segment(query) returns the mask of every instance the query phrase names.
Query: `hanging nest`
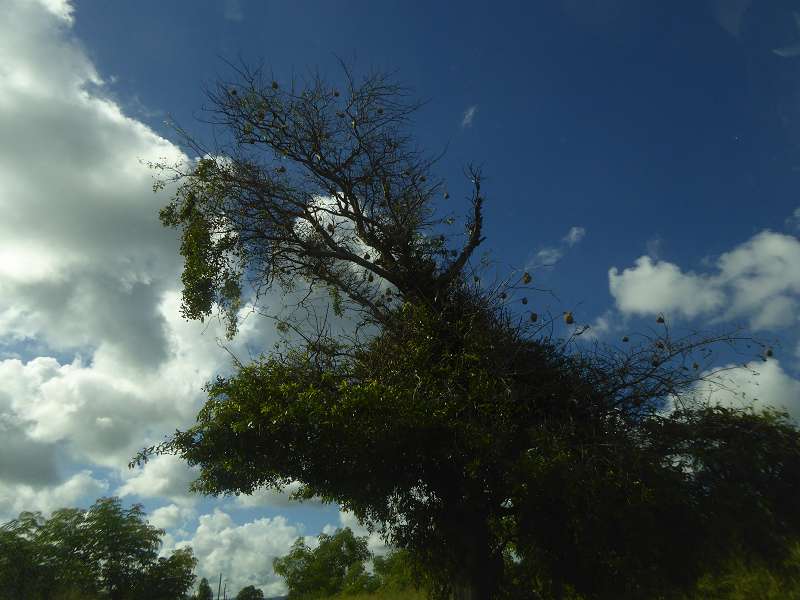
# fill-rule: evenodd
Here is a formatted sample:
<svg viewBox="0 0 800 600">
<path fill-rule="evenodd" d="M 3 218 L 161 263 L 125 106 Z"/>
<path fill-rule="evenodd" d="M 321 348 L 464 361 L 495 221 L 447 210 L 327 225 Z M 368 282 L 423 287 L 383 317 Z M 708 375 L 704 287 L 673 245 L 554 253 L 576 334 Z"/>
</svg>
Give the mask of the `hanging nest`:
<svg viewBox="0 0 800 600">
<path fill-rule="evenodd" d="M 279 173 L 285 173 L 286 171 L 286 167 L 284 166 L 280 166 L 275 170 Z"/>
<path fill-rule="evenodd" d="M 331 233 L 335 232 L 334 231 L 334 227 L 332 224 L 328 224 L 327 227 L 327 231 Z"/>
<path fill-rule="evenodd" d="M 656 320 L 657 323 L 660 324 L 664 324 L 665 322 L 664 316 L 663 315 L 659 315 Z"/>
<path fill-rule="evenodd" d="M 277 90 L 279 87 L 279 83 L 278 85 L 277 81 L 272 81 L 272 82 L 271 86 L 273 90 Z"/>
<path fill-rule="evenodd" d="M 531 322 L 537 322 L 538 318 L 538 314 L 536 312 L 532 312 L 530 315 L 530 318 Z"/>
<path fill-rule="evenodd" d="M 523 284 L 527 285 L 527 284 L 531 283 L 532 279 L 532 277 L 528 272 L 524 272 L 522 279 Z"/>
<path fill-rule="evenodd" d="M 528 303 L 528 299 L 525 297 L 523 297 L 521 301 L 523 305 L 526 305 Z"/>
<path fill-rule="evenodd" d="M 507 294 L 505 292 L 501 292 L 499 295 L 499 297 L 501 300 L 505 300 L 507 298 Z"/>
<path fill-rule="evenodd" d="M 574 323 L 574 319 L 573 315 L 571 311 L 564 313 L 564 320 L 565 324 L 570 325 Z"/>
<path fill-rule="evenodd" d="M 448 192 L 444 192 L 444 196 L 443 194 L 444 199 L 449 199 L 450 196 Z"/>
<path fill-rule="evenodd" d="M 772 348 L 770 347 L 766 349 L 765 354 L 766 357 L 772 357 L 774 356 L 774 352 Z"/>
<path fill-rule="evenodd" d="M 373 282 L 374 280 L 374 276 L 373 274 L 369 274 L 367 278 L 368 282 Z"/>
<path fill-rule="evenodd" d="M 695 362 L 694 362 L 692 366 L 692 367 L 694 370 L 698 370 L 699 368 L 699 364 Z"/>
<path fill-rule="evenodd" d="M 627 336 L 623 336 L 622 341 L 622 342 L 626 343 L 629 342 L 629 337 Z"/>
<path fill-rule="evenodd" d="M 333 93 L 334 97 L 338 97 L 340 96 L 340 92 L 337 90 L 333 90 Z"/>
</svg>

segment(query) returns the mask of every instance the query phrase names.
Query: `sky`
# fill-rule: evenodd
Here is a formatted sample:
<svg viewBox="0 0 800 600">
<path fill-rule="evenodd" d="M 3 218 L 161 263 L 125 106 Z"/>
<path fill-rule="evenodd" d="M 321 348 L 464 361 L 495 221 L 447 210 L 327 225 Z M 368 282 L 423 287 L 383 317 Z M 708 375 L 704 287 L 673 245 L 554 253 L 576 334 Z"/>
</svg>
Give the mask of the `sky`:
<svg viewBox="0 0 800 600">
<path fill-rule="evenodd" d="M 198 0 L 111 2 L 80 0 L 0 0 L 0 378 L 0 523 L 24 511 L 90 505 L 98 496 L 113 495 L 144 504 L 153 524 L 166 529 L 164 552 L 188 542 L 199 559 L 198 573 L 215 581 L 221 571 L 232 591 L 253 583 L 270 595 L 285 589 L 271 569 L 271 559 L 286 552 L 294 539 L 357 523 L 334 505 L 289 503 L 287 495 L 264 490 L 251 497 L 209 499 L 186 492 L 194 474 L 178 460 L 161 456 L 142 468 L 127 469 L 135 451 L 192 422 L 203 401 L 202 383 L 231 369 L 218 322 L 186 322 L 179 314 L 181 265 L 175 232 L 161 228 L 156 213 L 170 198 L 153 192 L 147 161 L 186 158 L 169 120 L 201 137 L 213 134 L 201 121 L 205 87 L 232 76 L 229 62 L 263 63 L 282 82 L 316 70 L 335 79 L 340 58 L 358 71 L 391 70 L 424 101 L 412 128 L 421 147 L 443 156 L 436 168 L 452 192 L 443 212 L 464 213 L 468 186 L 462 170 L 469 162 L 483 167 L 486 198 L 486 247 L 499 273 L 529 268 L 539 286 L 552 291 L 529 299 L 541 312 L 571 310 L 592 339 L 613 343 L 629 333 L 651 327 L 660 312 L 679 330 L 745 327 L 753 335 L 774 341 L 776 352 L 753 376 L 743 369 L 729 372 L 739 389 L 800 419 L 800 197 L 800 2 L 732 0 L 653 2 L 631 0 L 426 3 L 421 2 Z M 242 356 L 277 340 L 272 324 L 248 319 L 230 349 Z"/>
</svg>

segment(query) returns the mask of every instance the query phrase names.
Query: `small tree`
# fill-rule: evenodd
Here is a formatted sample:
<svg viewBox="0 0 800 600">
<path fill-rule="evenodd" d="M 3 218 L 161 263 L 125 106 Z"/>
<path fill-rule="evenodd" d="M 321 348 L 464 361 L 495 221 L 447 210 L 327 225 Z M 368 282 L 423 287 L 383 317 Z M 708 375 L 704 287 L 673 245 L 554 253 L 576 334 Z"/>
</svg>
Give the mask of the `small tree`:
<svg viewBox="0 0 800 600">
<path fill-rule="evenodd" d="M 635 345 L 584 349 L 554 335 L 556 321 L 508 308 L 512 299 L 532 293 L 530 273 L 520 273 L 497 286 L 481 287 L 471 259 L 483 239 L 484 188 L 480 171 L 468 169 L 470 209 L 461 236 L 450 235 L 435 207 L 450 195 L 405 131 L 416 105 L 389 77 L 375 73 L 358 82 L 346 69 L 342 86 L 314 77 L 302 84 L 285 86 L 245 68 L 236 83 L 222 83 L 210 93 L 210 120 L 223 128 L 224 145 L 210 150 L 187 136 L 186 141 L 199 158 L 190 165 L 156 165 L 174 174 L 175 198 L 161 213 L 163 224 L 181 229 L 183 315 L 203 320 L 218 306 L 234 335 L 243 292 L 256 294 L 256 310 L 278 320 L 279 329 L 296 333 L 296 345 L 262 358 L 208 385 L 209 397 L 194 426 L 136 457 L 141 461 L 154 452 L 174 452 L 201 468 L 193 489 L 207 493 L 250 493 L 261 485 L 280 488 L 295 480 L 303 484 L 297 496 L 338 502 L 398 547 L 410 550 L 427 567 L 439 597 L 454 593 L 481 600 L 507 594 L 546 593 L 562 597 L 570 586 L 591 598 L 636 598 L 690 585 L 700 572 L 726 557 L 733 545 L 764 553 L 767 539 L 781 552 L 800 529 L 800 517 L 773 490 L 797 490 L 800 457 L 797 430 L 784 416 L 707 408 L 692 400 L 692 389 L 706 375 L 712 346 L 740 341 L 735 335 L 675 337 L 660 316 L 657 330 Z M 257 303 L 276 284 L 297 298 L 291 313 Z M 321 305 L 320 291 L 327 294 L 332 312 L 351 321 L 350 331 L 336 336 Z M 759 536 L 746 535 L 737 524 L 740 513 L 765 519 Z M 740 458 L 749 468 L 728 475 L 747 479 L 732 487 L 718 467 Z M 750 431 L 758 431 L 771 450 L 740 456 L 751 444 Z M 298 572 L 278 561 L 291 589 Z M 298 559 L 310 559 L 302 543 L 292 548 Z M 708 500 L 732 495 L 719 509 Z M 664 410 L 672 402 L 682 410 Z"/>
<path fill-rule="evenodd" d="M 197 563 L 191 548 L 186 547 L 177 550 L 168 557 L 159 557 L 157 561 L 148 568 L 145 576 L 141 578 L 137 586 L 139 597 L 151 600 L 182 600 L 188 597 L 188 592 L 191 588 L 195 580 L 194 569 Z"/>
<path fill-rule="evenodd" d="M 367 548 L 367 538 L 356 538 L 348 527 L 332 535 L 321 534 L 316 548 L 311 548 L 305 544 L 303 538 L 298 538 L 287 555 L 274 559 L 273 564 L 274 571 L 286 581 L 290 600 L 303 600 L 329 597 L 344 592 L 361 592 L 371 590 L 370 580 L 365 571 L 364 564 L 371 556 Z"/>
<path fill-rule="evenodd" d="M 207 579 L 204 576 L 200 581 L 197 592 L 195 596 L 196 600 L 213 600 L 213 592 L 211 588 Z"/>
<path fill-rule="evenodd" d="M 235 600 L 264 600 L 264 595 L 261 589 L 255 588 L 252 584 L 241 589 L 237 595 Z"/>
</svg>

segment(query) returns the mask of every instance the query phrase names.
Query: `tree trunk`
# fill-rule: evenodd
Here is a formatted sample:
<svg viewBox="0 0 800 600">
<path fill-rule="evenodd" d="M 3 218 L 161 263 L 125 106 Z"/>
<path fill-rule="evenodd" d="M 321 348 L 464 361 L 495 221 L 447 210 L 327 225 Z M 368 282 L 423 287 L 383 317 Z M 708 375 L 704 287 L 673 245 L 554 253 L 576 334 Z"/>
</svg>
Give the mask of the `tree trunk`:
<svg viewBox="0 0 800 600">
<path fill-rule="evenodd" d="M 488 524 L 485 520 L 476 525 L 473 531 L 472 542 L 472 551 L 465 561 L 466 571 L 461 581 L 456 582 L 453 586 L 453 600 L 491 600 L 495 597 L 502 579 L 503 571 L 503 557 L 491 551 L 491 539 L 488 529 Z"/>
</svg>

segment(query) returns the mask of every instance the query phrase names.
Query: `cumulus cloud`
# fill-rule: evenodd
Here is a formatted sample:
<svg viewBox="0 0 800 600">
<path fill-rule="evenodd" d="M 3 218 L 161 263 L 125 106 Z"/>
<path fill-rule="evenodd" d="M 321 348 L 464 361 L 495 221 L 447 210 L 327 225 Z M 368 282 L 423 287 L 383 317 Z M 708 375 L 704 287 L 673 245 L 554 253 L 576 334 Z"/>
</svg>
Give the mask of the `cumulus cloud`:
<svg viewBox="0 0 800 600">
<path fill-rule="evenodd" d="M 149 523 L 154 526 L 163 529 L 173 529 L 184 525 L 195 516 L 195 512 L 191 507 L 179 506 L 176 504 L 170 504 L 158 508 L 154 510 L 149 514 L 148 519 Z"/>
<path fill-rule="evenodd" d="M 186 545 L 191 546 L 199 562 L 195 571 L 198 576 L 216 580 L 220 572 L 228 582 L 228 589 L 237 590 L 250 584 L 262 589 L 267 597 L 286 593 L 284 582 L 272 570 L 272 560 L 287 553 L 295 540 L 301 536 L 301 527 L 289 524 L 285 517 L 261 518 L 239 525 L 225 512 L 217 509 L 213 513 L 200 516 L 196 530 L 187 538 L 176 543 L 177 548 Z"/>
<path fill-rule="evenodd" d="M 10 484 L 5 481 L 0 481 L 0 522 L 6 521 L 17 516 L 21 511 L 40 511 L 47 514 L 57 509 L 79 505 L 87 506 L 108 490 L 109 486 L 107 481 L 95 478 L 91 470 L 83 470 L 73 475 L 58 485 L 47 488 L 36 487 L 26 484 Z"/>
<path fill-rule="evenodd" d="M 152 498 L 165 497 L 180 505 L 192 504 L 197 501 L 197 497 L 189 493 L 189 485 L 197 476 L 197 472 L 187 466 L 186 462 L 178 457 L 171 455 L 161 455 L 154 458 L 142 466 L 126 474 L 127 480 L 115 493 L 122 497 L 134 495 L 140 498 Z"/>
<path fill-rule="evenodd" d="M 468 128 L 472 126 L 474 119 L 478 109 L 477 105 L 470 106 L 464 111 L 461 122 L 461 128 Z"/>
<path fill-rule="evenodd" d="M 699 383 L 695 389 L 695 394 L 698 399 L 706 402 L 739 408 L 755 407 L 755 409 L 774 408 L 787 412 L 794 420 L 800 423 L 800 382 L 785 371 L 778 360 L 771 359 L 763 363 L 754 365 L 751 369 L 729 364 L 709 380 Z"/>
<path fill-rule="evenodd" d="M 68 0 L 38 0 L 45 8 L 60 19 L 70 24 L 73 22 L 73 15 L 74 9 Z"/>
<path fill-rule="evenodd" d="M 56 444 L 73 459 L 120 469 L 128 477 L 129 473 L 125 467 L 130 457 L 143 445 L 161 439 L 165 433 L 190 424 L 203 397 L 202 384 L 230 365 L 228 354 L 217 344 L 224 328 L 216 321 L 206 325 L 182 320 L 178 314 L 179 298 L 177 291 L 163 297 L 158 309 L 165 322 L 165 350 L 169 359 L 154 368 L 143 371 L 131 364 L 111 346 L 102 345 L 91 355 L 91 363 L 77 356 L 71 363 L 62 364 L 54 357 L 37 357 L 26 362 L 13 358 L 0 361 L 0 373 L 6 384 L 0 395 L 0 420 L 6 428 L 21 431 L 30 440 L 40 444 L 40 452 L 30 454 L 29 464 L 37 456 L 44 460 Z M 257 320 L 248 320 L 243 323 L 241 337 L 230 346 L 231 351 L 246 359 L 246 347 L 254 339 L 269 339 L 266 333 L 259 330 Z M 166 463 L 157 462 L 148 473 Z M 185 482 L 185 476 L 174 481 Z"/>
<path fill-rule="evenodd" d="M 614 267 L 609 272 L 609 281 L 610 291 L 616 302 L 617 307 L 624 313 L 640 314 L 671 313 L 678 312 L 688 317 L 694 317 L 702 313 L 716 309 L 724 302 L 724 296 L 721 291 L 710 285 L 708 278 L 690 272 L 685 274 L 674 264 L 662 261 L 656 262 L 648 256 L 643 256 L 636 260 L 635 266 L 620 272 Z"/>
<path fill-rule="evenodd" d="M 0 147 L 0 212 L 0 340 L 38 339 L 57 351 L 75 351 L 104 344 L 116 347 L 132 361 L 149 366 L 164 358 L 164 323 L 156 309 L 161 294 L 174 282 L 179 265 L 174 234 L 158 226 L 157 211 L 165 199 L 151 194 L 151 175 L 139 160 L 182 160 L 180 150 L 139 122 L 125 116 L 115 103 L 102 95 L 104 83 L 80 45 L 63 31 L 72 8 L 64 1 L 28 2 L 10 0 L 5 12 L 13 14 L 0 22 L 0 128 L 5 132 Z"/>
<path fill-rule="evenodd" d="M 270 488 L 259 488 L 249 495 L 240 495 L 235 497 L 234 506 L 244 508 L 278 508 L 292 506 L 299 506 L 300 502 L 289 497 L 298 490 L 300 486 L 300 482 L 292 482 L 280 492 Z M 314 499 L 310 500 L 304 500 L 302 504 L 306 506 L 320 504 L 319 500 Z"/>
<path fill-rule="evenodd" d="M 378 533 L 374 532 L 370 533 L 369 530 L 361 525 L 353 513 L 349 511 L 340 511 L 339 516 L 339 528 L 350 528 L 357 537 L 367 536 L 368 548 L 374 555 L 379 556 L 387 554 L 391 549 L 381 538 Z M 335 527 L 329 527 L 327 532 L 331 534 Z"/>
<path fill-rule="evenodd" d="M 712 273 L 693 273 L 667 261 L 657 261 L 645 255 L 637 259 L 634 266 L 621 271 L 616 268 L 609 269 L 609 288 L 619 310 L 626 314 L 647 315 L 662 312 L 690 318 L 709 317 L 714 321 L 748 318 L 751 328 L 762 330 L 781 328 L 795 324 L 800 294 L 800 240 L 793 236 L 765 231 L 717 258 Z"/>
<path fill-rule="evenodd" d="M 120 493 L 145 497 L 157 490 L 177 500 L 190 477 L 174 464 L 156 460 L 143 471 L 127 472 L 127 462 L 136 450 L 191 422 L 203 397 L 201 384 L 230 366 L 230 358 L 217 342 L 224 328 L 213 320 L 204 324 L 184 321 L 179 314 L 179 258 L 175 233 L 160 226 L 157 215 L 167 197 L 152 194 L 152 174 L 142 161 L 186 161 L 179 149 L 140 122 L 125 115 L 106 91 L 107 85 L 72 34 L 73 6 L 64 0 L 6 0 L 0 26 L 0 189 L 0 346 L 0 375 L 5 383 L 0 394 L 0 486 L 6 507 L 49 505 L 51 499 L 66 502 L 79 483 L 87 491 L 107 490 L 87 473 L 96 465 L 111 468 L 111 477 L 122 480 Z M 250 319 L 230 350 L 246 359 L 249 346 L 256 339 L 261 349 L 271 338 Z"/>
</svg>

